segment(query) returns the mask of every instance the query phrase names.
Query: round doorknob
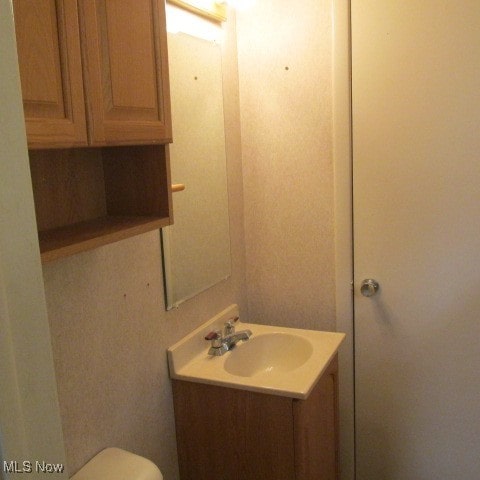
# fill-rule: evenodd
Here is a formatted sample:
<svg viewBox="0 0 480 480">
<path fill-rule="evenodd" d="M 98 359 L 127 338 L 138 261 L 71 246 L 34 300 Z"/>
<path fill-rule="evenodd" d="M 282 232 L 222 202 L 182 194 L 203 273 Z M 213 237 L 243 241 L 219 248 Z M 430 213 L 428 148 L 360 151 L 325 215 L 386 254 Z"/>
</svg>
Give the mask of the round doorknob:
<svg viewBox="0 0 480 480">
<path fill-rule="evenodd" d="M 373 279 L 366 279 L 362 282 L 360 290 L 362 295 L 366 297 L 370 297 L 374 295 L 378 291 L 379 287 L 379 286 L 378 282 Z"/>
</svg>

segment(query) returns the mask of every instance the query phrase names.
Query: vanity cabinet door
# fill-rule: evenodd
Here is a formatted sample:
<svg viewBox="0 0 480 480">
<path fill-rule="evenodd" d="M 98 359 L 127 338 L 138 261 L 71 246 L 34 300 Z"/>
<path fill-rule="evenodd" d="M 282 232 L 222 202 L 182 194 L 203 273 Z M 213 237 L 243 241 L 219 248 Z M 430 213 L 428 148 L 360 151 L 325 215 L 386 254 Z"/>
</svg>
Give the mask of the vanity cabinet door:
<svg viewBox="0 0 480 480">
<path fill-rule="evenodd" d="M 338 392 L 338 359 L 336 355 L 306 400 L 293 400 L 293 412 L 295 436 L 295 480 L 339 480 L 339 433 Z"/>
<path fill-rule="evenodd" d="M 294 434 L 292 412 L 292 399 L 283 397 L 185 381 L 172 380 L 173 390 L 179 466 L 181 480 L 221 480 L 229 478 L 246 480 L 275 479 L 294 480 Z"/>
<path fill-rule="evenodd" d="M 82 74 L 79 24 L 76 0 L 14 0 L 13 2 L 22 92 L 28 144 L 29 148 L 44 148 L 81 146 L 87 144 Z"/>
<path fill-rule="evenodd" d="M 165 24 L 165 6 L 163 0 L 79 0 L 82 31 L 85 86 L 87 103 L 89 139 L 91 145 L 111 145 L 157 143 L 166 143 L 171 141 L 171 128 L 166 31 Z"/>
</svg>

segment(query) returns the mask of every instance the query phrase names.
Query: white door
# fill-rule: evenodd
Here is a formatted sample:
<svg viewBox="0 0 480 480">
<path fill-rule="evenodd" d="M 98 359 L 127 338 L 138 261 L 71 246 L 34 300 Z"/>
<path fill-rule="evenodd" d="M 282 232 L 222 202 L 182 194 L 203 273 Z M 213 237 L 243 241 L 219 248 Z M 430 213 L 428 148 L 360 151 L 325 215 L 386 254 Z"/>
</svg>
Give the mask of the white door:
<svg viewBox="0 0 480 480">
<path fill-rule="evenodd" d="M 355 317 L 356 438 L 357 480 L 480 480 L 480 0 L 352 0 L 352 36 Z M 378 281 L 380 288 L 373 297 L 365 297 L 360 294 L 361 281 L 370 277 Z"/>
</svg>

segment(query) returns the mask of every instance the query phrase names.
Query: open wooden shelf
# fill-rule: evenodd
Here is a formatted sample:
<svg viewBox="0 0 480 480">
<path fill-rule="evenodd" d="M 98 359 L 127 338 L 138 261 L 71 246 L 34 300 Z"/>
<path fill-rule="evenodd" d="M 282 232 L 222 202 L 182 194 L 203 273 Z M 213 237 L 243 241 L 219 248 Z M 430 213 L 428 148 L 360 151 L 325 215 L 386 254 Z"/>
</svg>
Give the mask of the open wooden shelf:
<svg viewBox="0 0 480 480">
<path fill-rule="evenodd" d="M 164 145 L 45 150 L 30 151 L 30 164 L 42 263 L 48 262 L 166 226 L 172 223 L 171 198 L 171 187 L 168 156 L 168 146 Z"/>
<path fill-rule="evenodd" d="M 42 263 L 50 262 L 68 256 L 131 237 L 136 235 L 167 226 L 169 222 L 168 218 L 107 216 L 83 222 L 39 232 L 39 239 Z"/>
</svg>

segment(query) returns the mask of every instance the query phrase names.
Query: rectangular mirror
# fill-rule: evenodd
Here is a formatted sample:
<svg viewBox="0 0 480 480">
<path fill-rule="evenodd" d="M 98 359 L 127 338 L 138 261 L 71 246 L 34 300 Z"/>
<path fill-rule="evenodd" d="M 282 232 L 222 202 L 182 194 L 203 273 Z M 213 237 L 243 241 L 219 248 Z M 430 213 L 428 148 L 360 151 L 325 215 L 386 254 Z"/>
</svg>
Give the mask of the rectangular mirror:
<svg viewBox="0 0 480 480">
<path fill-rule="evenodd" d="M 170 148 L 172 184 L 185 184 L 185 190 L 173 193 L 174 225 L 162 229 L 162 244 L 164 268 L 166 304 L 167 310 L 177 307 L 181 303 L 228 277 L 231 272 L 230 245 L 226 167 L 222 81 L 221 46 L 217 43 L 181 33 L 168 33 L 168 39 L 173 135 L 174 141 Z"/>
</svg>

